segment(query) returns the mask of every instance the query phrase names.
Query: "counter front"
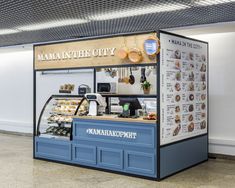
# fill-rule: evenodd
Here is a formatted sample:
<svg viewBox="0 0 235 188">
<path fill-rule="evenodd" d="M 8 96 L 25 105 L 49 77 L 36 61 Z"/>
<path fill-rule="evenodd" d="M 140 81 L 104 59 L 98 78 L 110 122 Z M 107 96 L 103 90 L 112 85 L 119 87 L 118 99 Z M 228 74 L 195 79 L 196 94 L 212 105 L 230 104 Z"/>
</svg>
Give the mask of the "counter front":
<svg viewBox="0 0 235 188">
<path fill-rule="evenodd" d="M 77 117 L 73 119 L 72 134 L 72 141 L 64 141 L 53 139 L 43 138 L 37 137 L 36 142 L 36 156 L 40 158 L 48 158 L 55 160 L 103 169 L 138 175 L 155 178 L 157 177 L 157 165 L 156 158 L 157 146 L 156 121 L 127 118 L 115 118 L 115 116 L 109 116 L 91 117 L 86 116 L 82 117 Z M 60 153 L 64 154 L 62 159 Z M 48 148 L 49 146 L 54 149 Z"/>
</svg>

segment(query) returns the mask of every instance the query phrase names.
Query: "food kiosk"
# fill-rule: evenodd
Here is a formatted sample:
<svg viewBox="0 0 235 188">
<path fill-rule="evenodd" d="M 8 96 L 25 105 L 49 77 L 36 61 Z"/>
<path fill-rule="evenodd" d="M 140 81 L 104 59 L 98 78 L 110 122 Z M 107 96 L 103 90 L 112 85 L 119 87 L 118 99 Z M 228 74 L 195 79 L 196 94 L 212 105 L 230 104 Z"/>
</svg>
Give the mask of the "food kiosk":
<svg viewBox="0 0 235 188">
<path fill-rule="evenodd" d="M 165 178 L 185 169 L 208 160 L 208 43 L 188 38 L 163 31 L 140 33 L 132 33 L 100 37 L 84 38 L 72 41 L 34 45 L 34 147 L 33 154 L 35 159 L 40 159 L 92 168 L 158 180 Z M 63 83 L 67 78 L 72 83 Z M 57 74 L 57 79 L 49 75 Z M 82 76 L 85 71 L 90 73 Z"/>
</svg>

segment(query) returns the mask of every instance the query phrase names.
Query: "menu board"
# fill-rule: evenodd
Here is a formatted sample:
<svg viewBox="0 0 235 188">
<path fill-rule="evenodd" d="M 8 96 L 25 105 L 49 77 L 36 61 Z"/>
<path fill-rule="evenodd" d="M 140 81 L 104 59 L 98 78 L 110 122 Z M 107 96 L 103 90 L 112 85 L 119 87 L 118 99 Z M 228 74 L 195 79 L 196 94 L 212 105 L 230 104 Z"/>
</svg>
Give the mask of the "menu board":
<svg viewBox="0 0 235 188">
<path fill-rule="evenodd" d="M 160 115 L 161 137 L 160 141 L 161 145 L 167 144 L 184 139 L 207 133 L 207 110 L 208 106 L 207 99 L 207 71 L 208 65 L 207 48 L 208 44 L 206 43 L 179 37 L 171 34 L 161 33 L 160 36 L 161 45 L 160 64 L 160 82 L 161 86 L 160 93 L 161 100 L 160 107 L 161 108 Z"/>
</svg>

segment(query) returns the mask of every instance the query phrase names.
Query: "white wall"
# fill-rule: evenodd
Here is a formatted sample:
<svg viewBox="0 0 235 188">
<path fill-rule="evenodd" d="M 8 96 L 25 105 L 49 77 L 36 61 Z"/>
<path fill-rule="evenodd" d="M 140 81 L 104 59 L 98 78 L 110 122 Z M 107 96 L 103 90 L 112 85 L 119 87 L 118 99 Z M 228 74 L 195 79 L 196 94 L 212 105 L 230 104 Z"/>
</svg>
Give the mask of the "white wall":
<svg viewBox="0 0 235 188">
<path fill-rule="evenodd" d="M 209 42 L 209 95 L 209 141 L 210 145 L 209 149 L 211 153 L 217 153 L 222 154 L 235 155 L 235 90 L 235 32 L 231 33 L 209 34 L 190 36 L 190 37 L 198 39 Z"/>
<path fill-rule="evenodd" d="M 2 130 L 31 133 L 33 129 L 32 125 L 33 113 L 33 62 L 33 55 L 32 46 L 25 46 L 23 49 L 22 46 L 15 46 L 17 47 L 1 48 L 0 51 L 0 129 Z"/>
</svg>

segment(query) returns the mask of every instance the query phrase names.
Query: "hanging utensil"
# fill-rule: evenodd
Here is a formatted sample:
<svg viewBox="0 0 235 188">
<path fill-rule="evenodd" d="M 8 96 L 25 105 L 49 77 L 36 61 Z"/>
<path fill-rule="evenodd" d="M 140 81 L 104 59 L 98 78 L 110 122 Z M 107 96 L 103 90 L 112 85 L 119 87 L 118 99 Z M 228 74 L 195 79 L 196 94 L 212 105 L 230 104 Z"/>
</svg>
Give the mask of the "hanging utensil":
<svg viewBox="0 0 235 188">
<path fill-rule="evenodd" d="M 118 71 L 118 83 L 121 83 L 122 82 L 121 73 L 121 68 L 119 68 Z"/>
<path fill-rule="evenodd" d="M 149 77 L 152 71 L 148 65 L 146 72 L 146 76 Z"/>
<path fill-rule="evenodd" d="M 123 43 L 123 47 L 121 47 L 118 51 L 117 49 L 116 55 L 117 57 L 123 60 L 125 60 L 128 56 L 128 48 L 126 46 L 126 37 L 123 37 L 124 41 Z"/>
<path fill-rule="evenodd" d="M 129 82 L 132 86 L 135 82 L 135 77 L 133 76 L 131 66 L 130 69 L 130 74 L 129 78 Z"/>
<path fill-rule="evenodd" d="M 110 76 L 113 78 L 117 76 L 117 70 L 116 69 L 112 69 L 111 67 L 110 72 Z"/>
<path fill-rule="evenodd" d="M 128 56 L 129 60 L 134 63 L 139 63 L 142 59 L 143 58 L 142 53 L 138 48 L 134 48 L 130 49 Z"/>
<path fill-rule="evenodd" d="M 110 69 L 108 68 L 106 68 L 104 69 L 106 76 L 110 76 Z"/>
<path fill-rule="evenodd" d="M 125 74 L 124 81 L 126 84 L 129 84 L 128 69 L 127 67 L 126 69 L 123 70 L 125 70 Z"/>
<path fill-rule="evenodd" d="M 143 58 L 143 56 L 141 50 L 140 50 L 138 45 L 137 44 L 138 39 L 137 41 L 136 36 L 134 36 L 134 44 L 135 46 L 129 50 L 128 56 L 129 60 L 133 63 L 140 63 Z"/>
<path fill-rule="evenodd" d="M 146 69 L 145 68 L 141 68 L 141 75 L 140 82 L 143 83 L 146 81 L 146 77 L 145 73 Z"/>
<path fill-rule="evenodd" d="M 128 48 L 127 47 L 123 47 L 116 52 L 116 56 L 121 59 L 124 60 L 128 57 Z"/>
<path fill-rule="evenodd" d="M 122 80 L 121 78 L 122 82 L 121 80 L 122 84 L 124 81 L 124 68 L 121 68 L 121 72 L 122 76 L 121 75 Z"/>
<path fill-rule="evenodd" d="M 156 66 L 153 66 L 152 69 L 153 75 L 156 75 L 157 73 L 157 71 Z"/>
</svg>

